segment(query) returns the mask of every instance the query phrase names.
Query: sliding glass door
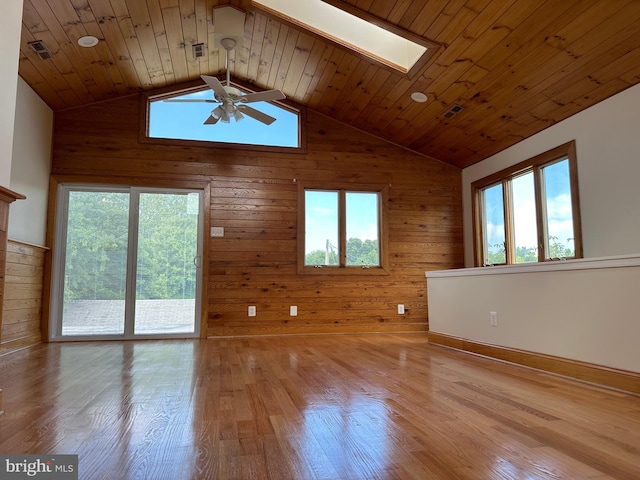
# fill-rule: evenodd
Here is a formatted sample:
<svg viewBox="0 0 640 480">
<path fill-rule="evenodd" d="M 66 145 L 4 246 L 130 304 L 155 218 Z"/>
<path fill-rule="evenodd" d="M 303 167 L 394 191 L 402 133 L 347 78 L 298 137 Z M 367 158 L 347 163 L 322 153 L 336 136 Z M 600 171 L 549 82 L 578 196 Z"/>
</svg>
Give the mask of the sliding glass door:
<svg viewBox="0 0 640 480">
<path fill-rule="evenodd" d="M 195 194 L 181 195 L 173 193 L 141 193 L 139 197 L 138 220 L 134 329 L 135 334 L 175 334 L 194 333 L 194 320 L 197 278 L 199 262 L 198 245 L 198 224 L 199 196 Z"/>
<path fill-rule="evenodd" d="M 57 281 L 54 285 L 54 308 L 56 312 L 52 337 L 63 339 L 99 338 L 190 337 L 199 335 L 199 313 L 202 224 L 202 191 L 160 190 L 129 188 L 105 188 L 62 186 L 60 190 L 58 223 L 56 250 L 60 252 L 54 263 Z"/>
</svg>

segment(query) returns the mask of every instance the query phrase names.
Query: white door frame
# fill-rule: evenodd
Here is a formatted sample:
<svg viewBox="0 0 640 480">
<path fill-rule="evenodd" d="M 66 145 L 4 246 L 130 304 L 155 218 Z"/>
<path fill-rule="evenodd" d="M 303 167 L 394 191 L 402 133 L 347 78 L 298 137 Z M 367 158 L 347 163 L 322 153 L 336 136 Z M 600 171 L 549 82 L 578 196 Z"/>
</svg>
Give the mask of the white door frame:
<svg viewBox="0 0 640 480">
<path fill-rule="evenodd" d="M 54 232 L 54 243 L 52 265 L 52 277 L 49 340 L 54 341 L 120 340 L 127 339 L 190 338 L 199 338 L 201 327 L 200 317 L 202 297 L 202 264 L 204 232 L 204 190 L 200 188 L 153 188 L 113 185 L 102 185 L 75 183 L 58 184 Z M 130 194 L 128 230 L 129 229 L 126 280 L 125 320 L 124 334 L 90 335 L 62 335 L 62 320 L 67 230 L 69 193 L 73 191 L 124 193 Z M 143 193 L 198 193 L 198 204 L 197 255 L 194 261 L 196 268 L 196 276 L 194 318 L 194 333 L 134 334 L 137 260 L 139 197 Z"/>
</svg>

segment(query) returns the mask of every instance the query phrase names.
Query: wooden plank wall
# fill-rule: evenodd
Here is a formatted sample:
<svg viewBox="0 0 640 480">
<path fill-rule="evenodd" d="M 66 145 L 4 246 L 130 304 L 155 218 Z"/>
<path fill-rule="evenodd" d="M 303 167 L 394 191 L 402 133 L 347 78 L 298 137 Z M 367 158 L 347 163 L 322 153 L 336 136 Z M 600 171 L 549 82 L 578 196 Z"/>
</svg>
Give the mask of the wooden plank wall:
<svg viewBox="0 0 640 480">
<path fill-rule="evenodd" d="M 427 331 L 428 323 L 425 271 L 463 267 L 461 173 L 459 169 L 399 147 L 311 111 L 306 114 L 306 149 L 304 153 L 255 151 L 244 149 L 149 144 L 139 141 L 140 98 L 134 96 L 56 113 L 52 171 L 55 182 L 80 181 L 181 186 L 209 185 L 208 225 L 225 227 L 225 238 L 206 238 L 208 267 L 204 273 L 206 333 L 210 336 L 303 333 L 401 331 Z M 297 226 L 297 182 L 309 180 L 359 184 L 389 184 L 389 252 L 390 274 L 385 276 L 351 276 L 347 277 L 298 275 L 296 270 Z M 247 305 L 257 306 L 257 317 L 247 317 Z M 298 305 L 298 317 L 289 317 L 289 305 Z M 405 304 L 406 315 L 397 314 L 398 303 Z"/>
<path fill-rule="evenodd" d="M 46 248 L 20 242 L 9 239 L 7 245 L 4 300 L 2 304 L 2 327 L 0 347 L 0 355 L 42 342 L 42 307 L 44 267 Z"/>
</svg>

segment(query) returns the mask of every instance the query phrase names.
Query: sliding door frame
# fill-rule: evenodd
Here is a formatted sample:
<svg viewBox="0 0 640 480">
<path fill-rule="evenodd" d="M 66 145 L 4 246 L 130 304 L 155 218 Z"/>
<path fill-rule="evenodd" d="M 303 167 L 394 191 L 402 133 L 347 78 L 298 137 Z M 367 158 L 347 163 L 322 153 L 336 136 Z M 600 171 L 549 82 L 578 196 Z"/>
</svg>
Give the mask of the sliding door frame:
<svg viewBox="0 0 640 480">
<path fill-rule="evenodd" d="M 43 297 L 43 311 L 49 314 L 43 316 L 43 341 L 87 341 L 178 338 L 206 338 L 207 328 L 207 309 L 208 246 L 206 233 L 209 229 L 210 195 L 210 187 L 208 182 L 153 182 L 148 186 L 133 185 L 122 183 L 97 184 L 80 180 L 67 180 L 59 181 L 52 176 L 50 186 L 50 209 L 47 238 L 48 244 L 54 245 L 45 265 L 45 289 Z M 196 271 L 196 294 L 194 312 L 194 332 L 190 333 L 144 334 L 134 335 L 135 320 L 125 321 L 124 335 L 62 335 L 62 298 L 64 287 L 64 271 L 66 256 L 67 221 L 68 194 L 72 191 L 102 191 L 130 193 L 130 203 L 134 198 L 137 207 L 140 193 L 198 193 L 199 199 L 197 253 L 200 263 Z M 135 306 L 135 283 L 138 220 L 137 216 L 129 215 L 128 227 L 129 231 L 128 246 L 129 252 L 136 252 L 132 258 L 127 258 L 127 282 L 126 287 L 127 297 L 134 300 L 127 302 L 125 315 L 129 318 L 134 314 Z M 129 204 L 129 212 L 133 211 L 133 205 Z"/>
</svg>

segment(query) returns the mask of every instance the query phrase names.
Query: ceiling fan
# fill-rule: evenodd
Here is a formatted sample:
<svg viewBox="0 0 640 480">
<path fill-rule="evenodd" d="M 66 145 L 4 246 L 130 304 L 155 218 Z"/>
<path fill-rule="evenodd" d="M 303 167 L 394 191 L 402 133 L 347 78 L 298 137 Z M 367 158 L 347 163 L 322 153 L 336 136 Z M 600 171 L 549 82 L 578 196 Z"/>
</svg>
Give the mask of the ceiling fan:
<svg viewBox="0 0 640 480">
<path fill-rule="evenodd" d="M 193 102 L 220 103 L 217 107 L 212 110 L 210 115 L 204 122 L 205 126 L 215 124 L 219 121 L 229 123 L 232 117 L 238 122 L 246 115 L 269 126 L 277 119 L 247 105 L 254 102 L 281 100 L 287 97 L 279 90 L 271 90 L 245 94 L 237 88 L 231 86 L 230 82 L 229 59 L 229 53 L 236 45 L 236 41 L 232 38 L 222 38 L 221 45 L 226 49 L 226 85 L 224 85 L 214 76 L 201 75 L 202 80 L 214 91 L 214 100 L 206 99 L 165 99 L 166 102 Z"/>
</svg>

